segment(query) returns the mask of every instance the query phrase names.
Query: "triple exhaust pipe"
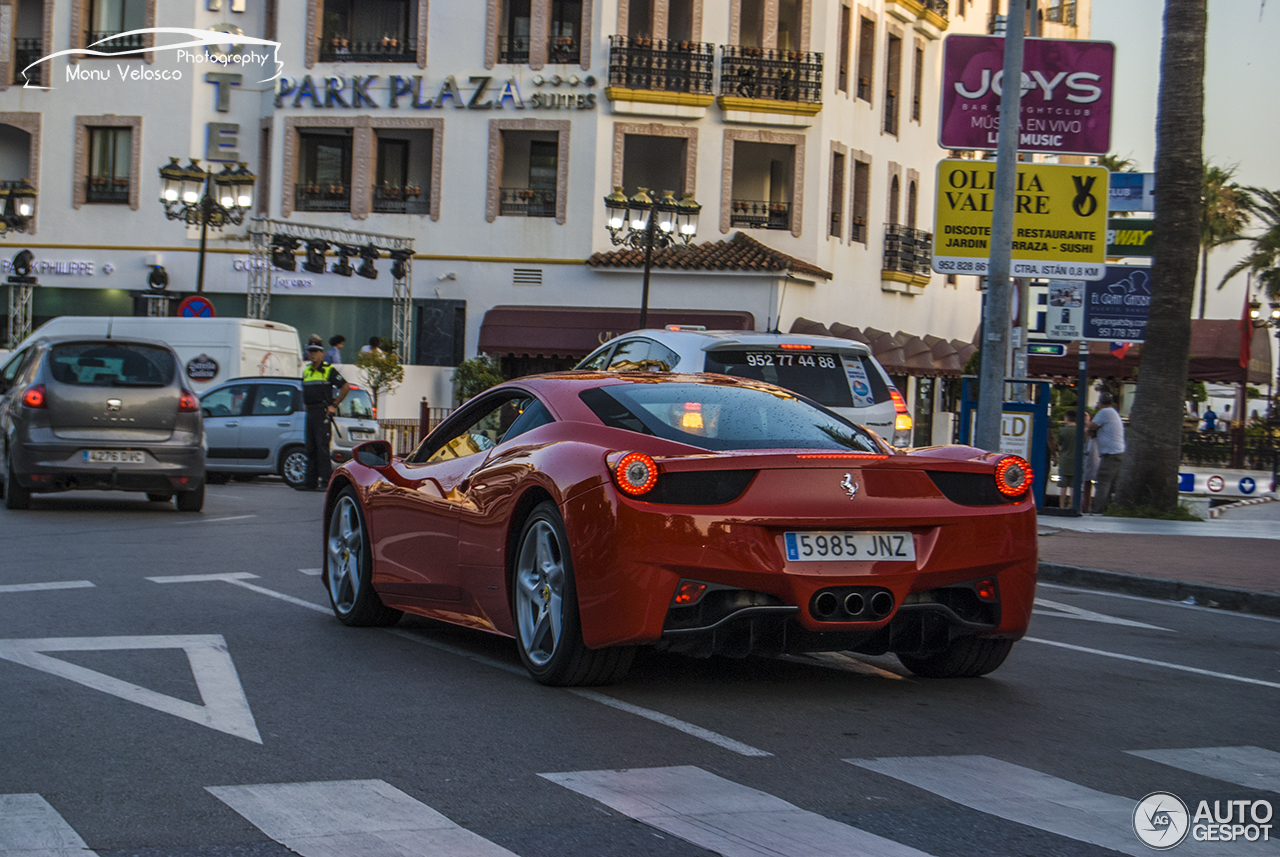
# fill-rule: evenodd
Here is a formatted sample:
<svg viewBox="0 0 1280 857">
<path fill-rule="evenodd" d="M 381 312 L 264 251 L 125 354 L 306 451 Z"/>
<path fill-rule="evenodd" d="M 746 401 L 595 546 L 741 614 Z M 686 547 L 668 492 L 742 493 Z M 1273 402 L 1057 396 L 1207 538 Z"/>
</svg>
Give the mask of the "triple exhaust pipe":
<svg viewBox="0 0 1280 857">
<path fill-rule="evenodd" d="M 867 587 L 852 589 L 834 589 L 822 590 L 813 597 L 811 611 L 816 618 L 825 621 L 877 621 L 886 617 L 892 612 L 894 605 L 894 598 L 891 592 L 885 589 Z"/>
</svg>

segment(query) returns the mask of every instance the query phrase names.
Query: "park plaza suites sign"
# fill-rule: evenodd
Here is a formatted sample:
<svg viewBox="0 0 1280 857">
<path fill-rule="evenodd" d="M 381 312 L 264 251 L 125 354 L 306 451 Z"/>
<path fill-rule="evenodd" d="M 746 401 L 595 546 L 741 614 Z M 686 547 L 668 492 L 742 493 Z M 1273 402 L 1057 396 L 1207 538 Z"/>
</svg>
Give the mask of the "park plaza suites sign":
<svg viewBox="0 0 1280 857">
<path fill-rule="evenodd" d="M 422 75 L 363 75 L 314 77 L 308 74 L 301 77 L 281 76 L 276 92 L 275 107 L 299 109 L 394 109 L 429 110 L 450 107 L 471 110 L 513 109 L 558 110 L 594 110 L 597 105 L 597 94 L 589 90 L 598 83 L 594 76 L 535 75 L 531 81 L 538 90 L 525 99 L 514 77 L 500 79 L 487 75 L 471 75 L 461 84 L 455 75 L 446 76 L 439 84 L 426 81 Z"/>
</svg>

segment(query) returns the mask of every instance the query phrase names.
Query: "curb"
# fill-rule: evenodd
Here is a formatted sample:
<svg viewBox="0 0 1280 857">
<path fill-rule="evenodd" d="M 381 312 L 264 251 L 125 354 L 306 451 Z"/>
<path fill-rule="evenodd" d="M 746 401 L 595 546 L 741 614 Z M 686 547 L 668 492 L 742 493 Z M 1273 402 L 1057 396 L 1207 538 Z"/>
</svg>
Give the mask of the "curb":
<svg viewBox="0 0 1280 857">
<path fill-rule="evenodd" d="M 1271 493 L 1255 498 L 1251 498 L 1220 506 L 1209 509 L 1209 518 L 1214 519 L 1218 517 L 1224 512 L 1234 508 L 1256 505 L 1275 501 L 1280 498 L 1275 493 Z"/>
<path fill-rule="evenodd" d="M 1240 588 L 1142 576 L 1126 573 L 1041 562 L 1039 566 L 1039 579 L 1046 582 L 1089 589 L 1119 592 L 1137 596 L 1183 602 L 1191 602 L 1203 606 L 1272 617 L 1280 617 L 1280 593 L 1252 591 Z"/>
</svg>

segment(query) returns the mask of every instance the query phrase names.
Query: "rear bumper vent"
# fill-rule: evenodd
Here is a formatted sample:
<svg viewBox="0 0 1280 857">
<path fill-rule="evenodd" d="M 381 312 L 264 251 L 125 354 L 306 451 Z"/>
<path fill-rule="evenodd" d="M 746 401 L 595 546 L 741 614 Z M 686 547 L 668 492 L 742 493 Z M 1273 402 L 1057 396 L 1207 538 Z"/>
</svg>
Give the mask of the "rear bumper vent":
<svg viewBox="0 0 1280 857">
<path fill-rule="evenodd" d="M 929 477 L 941 492 L 951 501 L 965 506 L 992 506 L 1018 503 L 1025 499 L 1025 493 L 1016 497 L 1007 497 L 998 490 L 993 474 L 944 471 L 927 471 Z"/>
<path fill-rule="evenodd" d="M 654 488 L 640 499 L 648 502 L 679 505 L 719 505 L 732 502 L 742 495 L 756 474 L 754 470 L 714 470 L 710 471 L 688 471 L 661 473 Z"/>
</svg>

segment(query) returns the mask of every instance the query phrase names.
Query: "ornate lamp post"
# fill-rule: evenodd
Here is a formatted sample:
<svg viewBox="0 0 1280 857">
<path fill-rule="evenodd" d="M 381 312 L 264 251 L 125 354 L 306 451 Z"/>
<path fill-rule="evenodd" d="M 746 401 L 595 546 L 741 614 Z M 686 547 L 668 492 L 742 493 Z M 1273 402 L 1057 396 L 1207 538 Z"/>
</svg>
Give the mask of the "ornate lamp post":
<svg viewBox="0 0 1280 857">
<path fill-rule="evenodd" d="M 653 199 L 646 188 L 641 188 L 628 200 L 621 187 L 615 187 L 613 192 L 604 198 L 607 217 L 606 225 L 614 246 L 624 245 L 644 251 L 643 285 L 639 327 L 647 328 L 650 276 L 654 249 L 683 248 L 689 246 L 696 234 L 701 207 L 689 192 L 680 200 L 675 199 L 673 191 L 664 191 L 658 200 Z"/>
<path fill-rule="evenodd" d="M 240 225 L 253 203 L 253 186 L 257 176 L 247 170 L 247 164 L 242 162 L 235 168 L 226 163 L 220 173 L 214 173 L 212 166 L 205 172 L 194 158 L 185 166 L 179 165 L 179 158 L 170 158 L 170 162 L 159 169 L 161 188 L 160 199 L 168 219 L 182 221 L 190 226 L 200 225 L 201 231 L 196 292 L 203 292 L 204 270 L 208 228 L 221 229 L 228 224 Z"/>
<path fill-rule="evenodd" d="M 8 181 L 0 182 L 0 237 L 10 231 L 25 232 L 34 216 L 36 208 L 37 191 L 26 178 L 18 181 Z"/>
</svg>

